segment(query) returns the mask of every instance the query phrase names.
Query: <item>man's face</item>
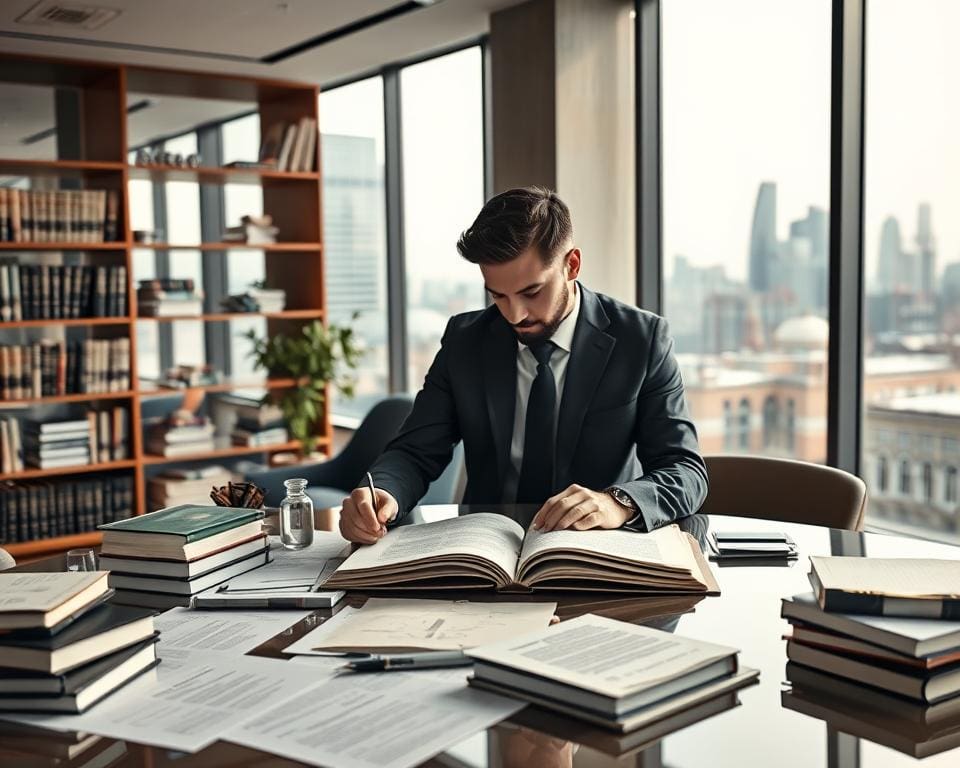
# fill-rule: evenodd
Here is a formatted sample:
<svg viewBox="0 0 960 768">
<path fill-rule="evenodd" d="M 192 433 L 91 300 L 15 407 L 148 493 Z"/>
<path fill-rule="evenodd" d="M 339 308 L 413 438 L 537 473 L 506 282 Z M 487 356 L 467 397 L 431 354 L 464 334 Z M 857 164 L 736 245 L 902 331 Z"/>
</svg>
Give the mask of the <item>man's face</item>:
<svg viewBox="0 0 960 768">
<path fill-rule="evenodd" d="M 534 249 L 529 249 L 513 260 L 504 264 L 479 265 L 488 293 L 521 342 L 529 346 L 552 338 L 560 323 L 572 308 L 574 300 L 573 284 L 579 272 L 580 251 L 574 248 L 554 260 L 550 266 L 545 266 L 539 253 Z"/>
</svg>

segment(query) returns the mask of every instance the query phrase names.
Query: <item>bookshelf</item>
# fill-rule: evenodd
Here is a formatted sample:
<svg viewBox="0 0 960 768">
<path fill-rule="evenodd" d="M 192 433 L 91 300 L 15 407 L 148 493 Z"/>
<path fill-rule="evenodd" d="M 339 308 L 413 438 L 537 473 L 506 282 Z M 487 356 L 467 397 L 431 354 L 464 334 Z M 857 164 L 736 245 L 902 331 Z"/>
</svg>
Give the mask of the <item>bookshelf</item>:
<svg viewBox="0 0 960 768">
<path fill-rule="evenodd" d="M 235 379 L 190 388 L 170 389 L 139 378 L 137 363 L 137 329 L 142 324 L 180 321 L 229 322 L 258 316 L 265 319 L 267 334 L 289 332 L 325 316 L 319 151 L 314 151 L 314 170 L 293 172 L 264 169 L 130 165 L 126 102 L 130 93 L 256 103 L 262 136 L 277 122 L 295 123 L 302 118 L 317 120 L 318 90 L 314 85 L 270 79 L 115 64 L 0 54 L 0 88 L 6 83 L 70 89 L 77 93 L 79 108 L 76 135 L 66 145 L 70 156 L 47 160 L 0 158 L 0 176 L 29 179 L 29 188 L 105 190 L 118 196 L 118 238 L 109 242 L 0 242 L 0 260 L 33 265 L 60 252 L 85 265 L 126 268 L 126 311 L 124 316 L 0 321 L 0 344 L 26 344 L 29 334 L 63 334 L 63 338 L 129 339 L 130 386 L 122 391 L 66 394 L 0 401 L 0 416 L 44 412 L 44 408 L 129 407 L 129 458 L 86 465 L 43 470 L 30 467 L 0 474 L 3 486 L 20 481 L 80 482 L 113 477 L 131 478 L 132 486 L 131 514 L 143 514 L 146 510 L 146 480 L 152 470 L 173 463 L 197 464 L 301 449 L 296 441 L 270 446 L 234 446 L 219 439 L 213 452 L 170 458 L 147 453 L 143 431 L 143 406 L 158 398 L 196 391 L 204 394 L 254 387 L 278 392 L 298 384 L 289 378 Z M 139 250 L 217 252 L 255 250 L 263 252 L 267 285 L 286 290 L 288 310 L 272 313 L 222 312 L 178 317 L 138 317 L 133 252 Z M 264 213 L 271 214 L 280 231 L 279 242 L 265 246 L 230 242 L 144 243 L 134 241 L 130 223 L 130 181 L 186 181 L 206 185 L 246 184 L 260 187 Z M 63 535 L 51 535 L 0 544 L 16 558 L 36 557 L 69 548 L 99 544 L 99 535 L 91 529 Z M 317 420 L 318 451 L 329 452 L 333 437 L 328 411 Z"/>
</svg>

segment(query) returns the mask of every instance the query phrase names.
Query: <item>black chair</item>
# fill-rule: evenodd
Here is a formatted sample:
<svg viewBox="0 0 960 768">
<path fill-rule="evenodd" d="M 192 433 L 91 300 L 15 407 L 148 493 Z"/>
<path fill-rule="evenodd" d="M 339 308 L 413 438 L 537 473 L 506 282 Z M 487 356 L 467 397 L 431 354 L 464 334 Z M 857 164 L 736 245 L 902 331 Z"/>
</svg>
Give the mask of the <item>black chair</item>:
<svg viewBox="0 0 960 768">
<path fill-rule="evenodd" d="M 383 400 L 371 409 L 358 428 L 349 442 L 338 455 L 328 461 L 304 467 L 281 467 L 260 472 L 247 473 L 247 480 L 266 490 L 265 503 L 271 506 L 278 506 L 287 493 L 282 482 L 291 477 L 304 477 L 308 482 L 307 493 L 317 509 L 339 506 L 346 495 L 362 484 L 366 472 L 397 432 L 412 408 L 412 398 L 405 396 L 393 396 Z M 452 503 L 462 464 L 462 448 L 458 445 L 454 459 L 442 475 L 431 486 L 424 498 L 424 503 Z"/>
</svg>

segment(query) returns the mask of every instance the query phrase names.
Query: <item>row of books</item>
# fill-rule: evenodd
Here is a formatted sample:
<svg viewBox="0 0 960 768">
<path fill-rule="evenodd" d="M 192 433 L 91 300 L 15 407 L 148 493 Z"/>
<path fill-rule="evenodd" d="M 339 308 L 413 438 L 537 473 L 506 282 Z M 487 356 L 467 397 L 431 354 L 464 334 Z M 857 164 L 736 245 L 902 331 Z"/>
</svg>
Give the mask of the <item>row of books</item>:
<svg viewBox="0 0 960 768">
<path fill-rule="evenodd" d="M 9 598 L 0 609 L 0 710 L 23 712 L 48 712 L 80 713 L 157 665 L 157 633 L 151 610 L 112 604 L 107 572 L 88 572 L 0 574 L 0 593 Z"/>
<path fill-rule="evenodd" d="M 30 541 L 93 531 L 99 525 L 110 521 L 128 518 L 133 514 L 134 500 L 133 477 L 128 474 L 111 474 L 96 478 L 64 479 L 22 482 L 3 482 L 0 486 L 0 540 L 7 543 Z"/>
<path fill-rule="evenodd" d="M 193 595 L 267 563 L 270 559 L 269 543 L 262 529 L 263 510 L 189 504 L 159 510 L 145 515 L 102 525 L 101 567 L 110 570 L 109 585 L 116 590 L 116 602 L 161 609 L 190 605 Z"/>
<path fill-rule="evenodd" d="M 88 410 L 85 418 L 66 421 L 49 421 L 41 422 L 30 420 L 24 422 L 24 460 L 28 466 L 46 469 L 122 460 L 129 457 L 129 416 L 125 406 L 114 406 Z"/>
<path fill-rule="evenodd" d="M 84 393 L 103 393 L 127 391 L 130 387 L 130 339 L 124 337 L 113 339 L 93 339 L 71 342 L 43 340 L 27 345 L 0 345 L 0 399 L 12 400 Z"/>
<path fill-rule="evenodd" d="M 154 509 L 161 509 L 188 504 L 209 504 L 211 488 L 215 486 L 222 486 L 240 478 L 225 467 L 220 465 L 209 465 L 195 468 L 169 468 L 147 479 L 147 507 Z"/>
<path fill-rule="evenodd" d="M 127 315 L 127 279 L 126 266 L 37 265 L 22 265 L 15 263 L 0 264 L 0 321 L 15 321 L 45 319 L 64 319 L 94 317 L 122 317 Z"/>
<path fill-rule="evenodd" d="M 0 242 L 47 242 L 90 243 L 119 241 L 119 196 L 116 190 L 63 190 L 39 191 L 0 187 Z"/>
<path fill-rule="evenodd" d="M 315 170 L 315 162 L 318 133 L 318 127 L 315 118 L 303 117 L 296 123 L 275 123 L 266 131 L 259 155 L 259 164 L 280 171 L 308 172 Z"/>
</svg>

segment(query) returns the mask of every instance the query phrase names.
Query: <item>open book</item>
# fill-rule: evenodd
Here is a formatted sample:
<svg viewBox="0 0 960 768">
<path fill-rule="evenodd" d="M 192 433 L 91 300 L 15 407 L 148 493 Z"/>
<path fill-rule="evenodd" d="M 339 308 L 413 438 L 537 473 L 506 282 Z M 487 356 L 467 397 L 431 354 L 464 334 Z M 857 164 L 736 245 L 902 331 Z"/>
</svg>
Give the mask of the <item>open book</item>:
<svg viewBox="0 0 960 768">
<path fill-rule="evenodd" d="M 608 591 L 639 593 L 682 593 L 719 594 L 719 588 L 696 540 L 673 525 L 648 533 L 619 530 L 561 531 L 542 532 L 524 530 L 517 522 L 499 514 L 477 513 L 447 520 L 395 528 L 373 545 L 363 546 L 350 555 L 324 583 L 326 589 L 438 589 L 493 588 L 510 591 L 528 591 L 534 589 Z"/>
</svg>

